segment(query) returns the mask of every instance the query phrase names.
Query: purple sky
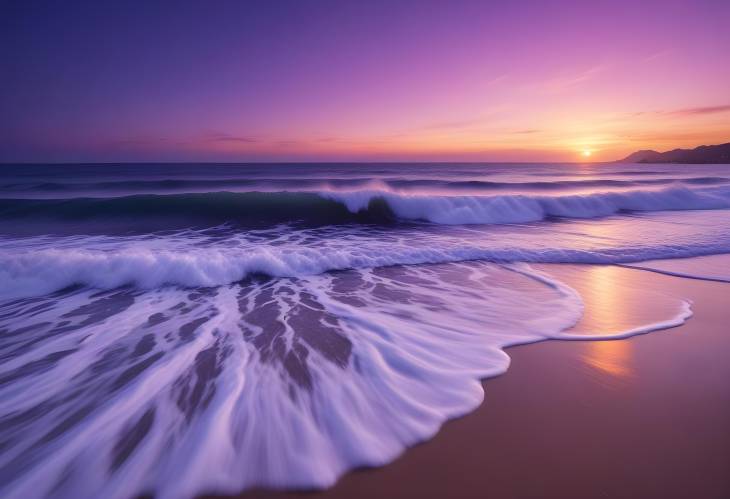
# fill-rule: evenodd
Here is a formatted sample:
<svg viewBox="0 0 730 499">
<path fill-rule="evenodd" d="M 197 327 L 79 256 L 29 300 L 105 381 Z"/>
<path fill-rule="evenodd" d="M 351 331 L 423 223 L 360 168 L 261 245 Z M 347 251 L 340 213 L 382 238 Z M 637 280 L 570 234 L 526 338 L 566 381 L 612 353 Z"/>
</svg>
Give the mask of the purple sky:
<svg viewBox="0 0 730 499">
<path fill-rule="evenodd" d="M 272 1 L 254 2 L 51 2 L 3 1 L 0 26 L 0 161 L 277 161 L 420 160 L 575 161 L 588 153 L 597 160 L 611 160 L 641 148 L 667 149 L 730 141 L 730 1 L 555 1 L 476 2 Z"/>
</svg>

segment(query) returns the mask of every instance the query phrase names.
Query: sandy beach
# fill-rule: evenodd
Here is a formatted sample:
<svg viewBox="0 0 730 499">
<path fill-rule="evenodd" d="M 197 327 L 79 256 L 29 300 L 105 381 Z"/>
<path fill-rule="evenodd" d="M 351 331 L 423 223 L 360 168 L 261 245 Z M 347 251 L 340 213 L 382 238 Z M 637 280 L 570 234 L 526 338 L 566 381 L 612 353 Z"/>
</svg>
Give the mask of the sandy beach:
<svg viewBox="0 0 730 499">
<path fill-rule="evenodd" d="M 574 287 L 584 297 L 586 311 L 576 331 L 613 332 L 667 316 L 680 298 L 692 300 L 693 316 L 684 326 L 617 341 L 549 341 L 510 348 L 511 366 L 505 375 L 484 381 L 485 401 L 475 412 L 445 424 L 435 438 L 408 450 L 388 467 L 350 472 L 332 488 L 322 492 L 290 492 L 250 491 L 241 498 L 264 498 L 469 497 L 519 498 L 553 497 L 570 498 L 598 497 L 619 498 L 730 498 L 730 394 L 726 383 L 730 376 L 730 284 L 675 277 L 611 266 L 542 265 L 538 267 Z"/>
</svg>

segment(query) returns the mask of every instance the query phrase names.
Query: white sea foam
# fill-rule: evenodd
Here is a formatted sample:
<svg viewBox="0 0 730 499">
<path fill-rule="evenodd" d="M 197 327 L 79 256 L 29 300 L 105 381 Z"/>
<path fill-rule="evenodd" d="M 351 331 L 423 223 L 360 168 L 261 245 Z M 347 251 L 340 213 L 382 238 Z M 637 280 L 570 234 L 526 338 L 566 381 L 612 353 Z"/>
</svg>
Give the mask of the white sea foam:
<svg viewBox="0 0 730 499">
<path fill-rule="evenodd" d="M 364 270 L 239 285 L 192 293 L 170 288 L 147 292 L 117 291 L 93 295 L 90 291 L 78 290 L 61 300 L 46 299 L 5 306 L 0 327 L 12 329 L 0 345 L 0 355 L 17 350 L 0 368 L 0 414 L 7 418 L 0 434 L 10 445 L 0 456 L 0 476 L 5 498 L 25 498 L 46 496 L 127 498 L 150 490 L 162 498 L 182 498 L 208 491 L 233 493 L 249 487 L 326 487 L 352 467 L 382 465 L 397 457 L 406 447 L 435 435 L 443 421 L 472 411 L 484 398 L 479 379 L 504 373 L 510 363 L 503 347 L 553 338 L 570 338 L 563 331 L 577 322 L 584 307 L 578 294 L 566 285 L 523 264 L 501 267 L 483 262 Z M 648 325 L 623 335 L 635 334 L 680 323 L 676 321 Z M 681 308 L 682 319 L 690 312 Z"/>
<path fill-rule="evenodd" d="M 231 284 L 258 273 L 279 277 L 305 276 L 318 274 L 331 270 L 380 267 L 394 265 L 453 262 L 475 260 L 500 261 L 518 261 L 552 263 L 611 263 L 626 260 L 626 255 L 598 255 L 582 251 L 558 250 L 497 250 L 463 247 L 442 249 L 414 249 L 398 248 L 380 253 L 362 254 L 356 252 L 331 254 L 304 249 L 294 252 L 280 252 L 269 249 L 244 251 L 199 250 L 195 252 L 163 251 L 129 248 L 107 252 L 84 250 L 42 250 L 31 254 L 11 255 L 0 255 L 0 269 L 1 297 L 6 299 L 42 295 L 78 284 L 100 289 L 112 289 L 129 284 L 144 289 L 151 289 L 164 286 L 205 287 Z M 641 260 L 640 256 L 633 255 L 628 260 Z"/>
<path fill-rule="evenodd" d="M 630 264 L 624 264 L 623 266 L 631 268 L 641 269 L 673 276 L 713 281 L 730 283 L 730 255 L 725 254 L 685 258 L 669 260 L 649 260 L 638 263 Z"/>
<path fill-rule="evenodd" d="M 730 252 L 730 211 L 687 212 L 682 215 L 584 222 L 538 227 L 506 227 L 499 229 L 457 229 L 429 231 L 427 227 L 381 230 L 359 227 L 339 227 L 335 229 L 293 230 L 283 227 L 244 233 L 230 230 L 223 236 L 209 237 L 193 230 L 158 236 L 100 236 L 44 237 L 0 240 L 0 299 L 43 295 L 73 285 L 84 285 L 99 289 L 112 289 L 128 284 L 145 290 L 168 286 L 194 287 L 227 285 L 258 273 L 278 277 L 310 276 L 333 270 L 476 260 L 500 262 L 571 263 L 628 263 L 661 258 L 678 258 Z M 636 233 L 644 234 L 638 241 Z"/>
</svg>

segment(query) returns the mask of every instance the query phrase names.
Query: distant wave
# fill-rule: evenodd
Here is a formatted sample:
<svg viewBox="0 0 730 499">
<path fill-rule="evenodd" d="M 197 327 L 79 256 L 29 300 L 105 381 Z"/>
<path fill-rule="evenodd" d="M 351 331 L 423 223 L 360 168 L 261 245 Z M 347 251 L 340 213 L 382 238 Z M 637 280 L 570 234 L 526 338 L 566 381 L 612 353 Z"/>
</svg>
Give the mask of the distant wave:
<svg viewBox="0 0 730 499">
<path fill-rule="evenodd" d="M 132 219 L 139 224 L 163 218 L 165 227 L 171 227 L 170 220 L 175 218 L 181 225 L 213 225 L 228 222 L 261 225 L 300 221 L 315 225 L 326 225 L 344 223 L 391 223 L 397 219 L 445 224 L 502 224 L 534 222 L 554 217 L 576 218 L 580 219 L 603 217 L 621 212 L 679 210 L 709 210 L 730 208 L 730 186 L 701 187 L 672 186 L 666 188 L 551 195 L 542 194 L 442 195 L 400 193 L 385 189 L 342 191 L 326 190 L 314 192 L 252 192 L 240 193 L 224 192 L 193 194 L 138 195 L 113 198 L 33 199 L 0 199 L 0 219 L 104 220 L 109 219 Z"/>
<path fill-rule="evenodd" d="M 562 180 L 519 182 L 504 182 L 473 180 L 452 181 L 426 180 L 389 180 L 384 183 L 395 188 L 424 187 L 435 186 L 458 190 L 507 190 L 511 191 L 520 190 L 538 191 L 545 190 L 551 191 L 556 190 L 596 188 L 625 188 L 646 186 L 691 185 L 716 185 L 730 183 L 730 178 L 722 177 L 694 177 L 681 179 L 675 178 L 635 179 L 630 180 L 608 179 L 603 178 L 584 180 Z"/>
<path fill-rule="evenodd" d="M 647 186 L 678 185 L 717 185 L 730 183 L 730 178 L 717 176 L 681 178 L 618 179 L 600 178 L 582 180 L 560 180 L 521 182 L 517 181 L 447 180 L 432 178 L 414 179 L 388 178 L 376 180 L 367 177 L 337 178 L 322 177 L 304 178 L 288 177 L 245 179 L 236 178 L 204 179 L 158 179 L 112 180 L 96 182 L 69 181 L 41 182 L 26 181 L 0 184 L 0 192 L 21 194 L 37 194 L 92 193 L 100 198 L 113 193 L 141 194 L 200 193 L 216 191 L 235 191 L 242 189 L 253 191 L 268 191 L 287 190 L 300 191 L 324 189 L 340 190 L 357 189 L 372 189 L 401 190 L 414 193 L 423 188 L 459 191 L 465 190 L 474 191 L 525 190 L 546 191 L 573 189 L 600 188 L 625 188 Z"/>
<path fill-rule="evenodd" d="M 160 221 L 160 228 L 217 225 L 227 222 L 261 226 L 287 222 L 304 221 L 317 225 L 365 222 L 385 222 L 393 216 L 383 204 L 375 203 L 362 213 L 351 213 L 343 203 L 327 199 L 314 193 L 284 192 L 248 192 L 244 193 L 217 192 L 194 194 L 149 194 L 107 198 L 39 199 L 0 199 L 0 219 L 41 219 L 83 221 L 117 219 L 129 219 L 142 225 Z"/>
</svg>

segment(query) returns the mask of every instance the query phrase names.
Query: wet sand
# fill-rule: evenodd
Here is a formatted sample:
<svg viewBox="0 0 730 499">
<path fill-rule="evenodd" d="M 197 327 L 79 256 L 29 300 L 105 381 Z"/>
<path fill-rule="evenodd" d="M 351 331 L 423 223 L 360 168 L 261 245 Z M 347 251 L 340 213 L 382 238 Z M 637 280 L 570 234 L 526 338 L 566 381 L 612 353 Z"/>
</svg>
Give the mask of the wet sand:
<svg viewBox="0 0 730 499">
<path fill-rule="evenodd" d="M 434 439 L 410 449 L 388 467 L 350 472 L 331 489 L 321 492 L 250 491 L 240 498 L 329 498 L 478 497 L 511 498 L 559 497 L 564 498 L 730 498 L 730 284 L 688 279 L 617 267 L 544 265 L 540 267 L 577 289 L 584 298 L 587 311 L 575 330 L 609 332 L 668 317 L 676 307 L 676 298 L 692 299 L 694 315 L 684 326 L 618 341 L 550 341 L 509 348 L 512 364 L 506 375 L 484 381 L 485 401 L 475 412 L 446 424 Z"/>
</svg>

